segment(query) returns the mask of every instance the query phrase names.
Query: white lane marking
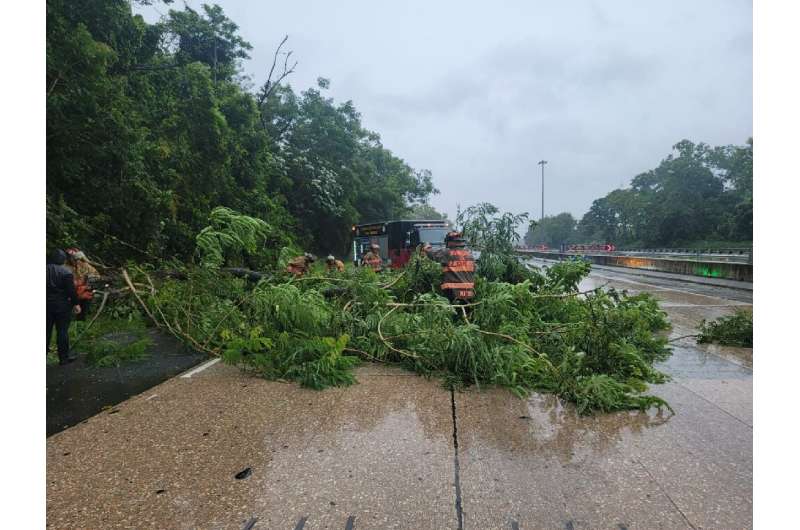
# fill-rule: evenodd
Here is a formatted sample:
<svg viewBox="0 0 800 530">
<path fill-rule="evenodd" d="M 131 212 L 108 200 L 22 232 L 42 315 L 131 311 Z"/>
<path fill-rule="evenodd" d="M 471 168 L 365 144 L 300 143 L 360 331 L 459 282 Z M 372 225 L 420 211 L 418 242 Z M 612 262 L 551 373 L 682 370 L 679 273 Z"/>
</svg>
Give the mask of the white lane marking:
<svg viewBox="0 0 800 530">
<path fill-rule="evenodd" d="M 187 373 L 180 376 L 182 378 L 190 378 L 194 375 L 212 366 L 220 361 L 220 358 L 215 358 L 199 366 Z"/>
</svg>

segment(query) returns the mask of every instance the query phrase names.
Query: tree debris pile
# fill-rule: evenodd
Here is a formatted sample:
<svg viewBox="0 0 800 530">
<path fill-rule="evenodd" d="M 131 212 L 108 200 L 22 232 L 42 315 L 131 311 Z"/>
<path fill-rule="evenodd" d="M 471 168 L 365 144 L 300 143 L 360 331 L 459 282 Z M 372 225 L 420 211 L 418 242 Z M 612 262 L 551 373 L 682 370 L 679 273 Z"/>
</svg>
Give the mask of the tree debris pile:
<svg viewBox="0 0 800 530">
<path fill-rule="evenodd" d="M 661 399 L 645 393 L 649 383 L 661 383 L 667 378 L 653 366 L 670 355 L 666 339 L 659 332 L 669 327 L 665 315 L 652 297 L 599 288 L 581 292 L 578 286 L 591 267 L 583 261 L 564 262 L 540 269 L 521 265 L 505 247 L 514 230 L 491 242 L 504 226 L 520 221 L 486 209 L 476 214 L 488 222 L 476 222 L 475 210 L 463 226 L 475 229 L 468 236 L 481 251 L 475 285 L 476 297 L 470 304 L 453 305 L 441 294 L 442 268 L 419 251 L 402 270 L 378 274 L 367 268 L 349 268 L 343 273 L 323 272 L 321 264 L 301 278 L 283 272 L 295 249 L 269 249 L 268 228 L 229 210 L 215 211 L 212 230 L 205 230 L 197 237 L 197 265 L 183 266 L 172 263 L 169 271 L 132 265 L 123 270 L 124 285 L 110 289 L 117 294 L 108 311 L 128 321 L 138 312 L 194 349 L 222 357 L 226 362 L 269 379 L 294 381 L 315 389 L 355 383 L 353 369 L 361 360 L 397 364 L 422 375 L 439 378 L 449 387 L 494 385 L 505 387 L 521 397 L 533 391 L 552 393 L 576 404 L 581 413 L 670 406 Z M 261 273 L 242 268 L 253 261 L 266 265 Z"/>
<path fill-rule="evenodd" d="M 506 387 L 521 397 L 532 391 L 553 393 L 575 403 L 581 412 L 669 406 L 657 397 L 643 394 L 649 383 L 663 382 L 666 377 L 652 366 L 669 355 L 665 339 L 655 334 L 669 325 L 654 299 L 646 295 L 629 296 L 610 289 L 578 293 L 577 281 L 588 273 L 589 265 L 581 262 L 561 263 L 542 271 L 529 270 L 530 278 L 516 284 L 478 279 L 474 304 L 455 306 L 437 292 L 439 266 L 423 256 L 416 256 L 404 272 L 378 275 L 367 269 L 350 270 L 333 278 L 319 272 L 297 279 L 279 274 L 255 282 L 212 269 L 199 267 L 186 269 L 186 280 L 168 278 L 149 291 L 138 292 L 152 319 L 196 348 L 221 356 L 225 361 L 271 379 L 292 380 L 313 388 L 353 384 L 352 368 L 362 359 L 399 364 L 420 374 L 442 378 L 448 386 L 491 385 Z M 132 274 L 136 283 L 149 284 L 149 274 L 139 269 Z"/>
<path fill-rule="evenodd" d="M 699 327 L 699 334 L 697 337 L 697 343 L 710 343 L 715 342 L 722 345 L 753 348 L 753 318 L 752 311 L 739 309 L 735 314 L 709 322 L 703 320 Z"/>
</svg>

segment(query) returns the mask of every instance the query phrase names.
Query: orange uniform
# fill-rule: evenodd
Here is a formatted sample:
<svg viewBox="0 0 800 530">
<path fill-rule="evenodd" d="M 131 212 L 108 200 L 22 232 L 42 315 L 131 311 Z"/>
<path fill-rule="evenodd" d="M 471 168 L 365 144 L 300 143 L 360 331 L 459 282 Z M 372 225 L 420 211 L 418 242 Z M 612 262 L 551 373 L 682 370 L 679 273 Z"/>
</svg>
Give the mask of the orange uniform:
<svg viewBox="0 0 800 530">
<path fill-rule="evenodd" d="M 373 249 L 365 253 L 362 257 L 362 261 L 363 265 L 372 268 L 375 272 L 379 272 L 382 267 L 382 259 L 379 254 L 378 250 L 373 248 Z"/>
<path fill-rule="evenodd" d="M 326 261 L 326 271 L 331 272 L 335 271 L 338 272 L 344 272 L 345 268 L 344 263 L 340 260 L 334 260 L 333 262 L 329 261 Z"/>
<path fill-rule="evenodd" d="M 301 276 L 308 272 L 310 265 L 312 261 L 309 257 L 304 255 L 305 256 L 299 256 L 289 261 L 286 268 L 286 271 L 297 276 Z"/>
<path fill-rule="evenodd" d="M 438 260 L 443 266 L 444 277 L 441 289 L 451 301 L 460 300 L 466 301 L 475 297 L 474 282 L 475 262 L 471 252 L 466 246 L 459 232 L 450 232 L 445 239 L 447 248 L 437 255 Z"/>
</svg>

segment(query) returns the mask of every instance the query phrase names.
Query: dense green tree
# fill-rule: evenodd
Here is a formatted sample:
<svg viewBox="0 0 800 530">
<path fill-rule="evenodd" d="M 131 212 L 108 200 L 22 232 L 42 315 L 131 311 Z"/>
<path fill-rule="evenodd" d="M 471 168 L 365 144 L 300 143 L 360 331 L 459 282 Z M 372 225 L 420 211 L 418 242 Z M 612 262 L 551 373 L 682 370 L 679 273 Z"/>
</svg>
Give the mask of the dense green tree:
<svg viewBox="0 0 800 530">
<path fill-rule="evenodd" d="M 409 210 L 408 217 L 412 219 L 435 220 L 448 220 L 447 214 L 439 211 L 429 204 L 427 203 L 419 203 L 411 206 Z"/>
<path fill-rule="evenodd" d="M 238 26 L 225 16 L 221 6 L 202 4 L 203 15 L 186 5 L 182 11 L 170 10 L 168 20 L 164 23 L 165 34 L 171 37 L 169 45 L 175 48 L 173 56 L 176 63 L 183 65 L 195 62 L 201 62 L 211 67 L 215 80 L 230 80 L 238 72 L 240 60 L 250 59 L 248 52 L 253 47 L 237 34 Z"/>
<path fill-rule="evenodd" d="M 524 238 L 525 243 L 530 246 L 545 244 L 552 248 L 558 248 L 561 244 L 574 243 L 577 222 L 570 213 L 564 212 L 554 216 L 546 216 L 542 219 L 534 226 L 529 229 Z"/>
<path fill-rule="evenodd" d="M 697 144 L 684 140 L 673 146 L 674 154 L 670 154 L 654 169 L 636 176 L 628 189 L 615 190 L 595 201 L 578 225 L 578 238 L 585 242 L 612 242 L 618 245 L 648 246 L 684 244 L 693 241 L 713 239 L 739 241 L 752 241 L 752 138 L 743 146 L 728 146 L 712 148 L 703 143 Z"/>
</svg>

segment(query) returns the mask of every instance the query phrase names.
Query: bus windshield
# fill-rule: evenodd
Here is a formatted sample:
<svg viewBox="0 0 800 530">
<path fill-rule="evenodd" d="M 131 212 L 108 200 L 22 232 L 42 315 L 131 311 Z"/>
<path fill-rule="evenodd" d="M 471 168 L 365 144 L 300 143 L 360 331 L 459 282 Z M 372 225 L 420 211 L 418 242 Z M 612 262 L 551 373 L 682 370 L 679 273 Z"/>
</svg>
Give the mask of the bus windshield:
<svg viewBox="0 0 800 530">
<path fill-rule="evenodd" d="M 419 228 L 419 241 L 422 243 L 429 243 L 433 245 L 443 245 L 445 237 L 449 230 L 448 228 Z"/>
</svg>

